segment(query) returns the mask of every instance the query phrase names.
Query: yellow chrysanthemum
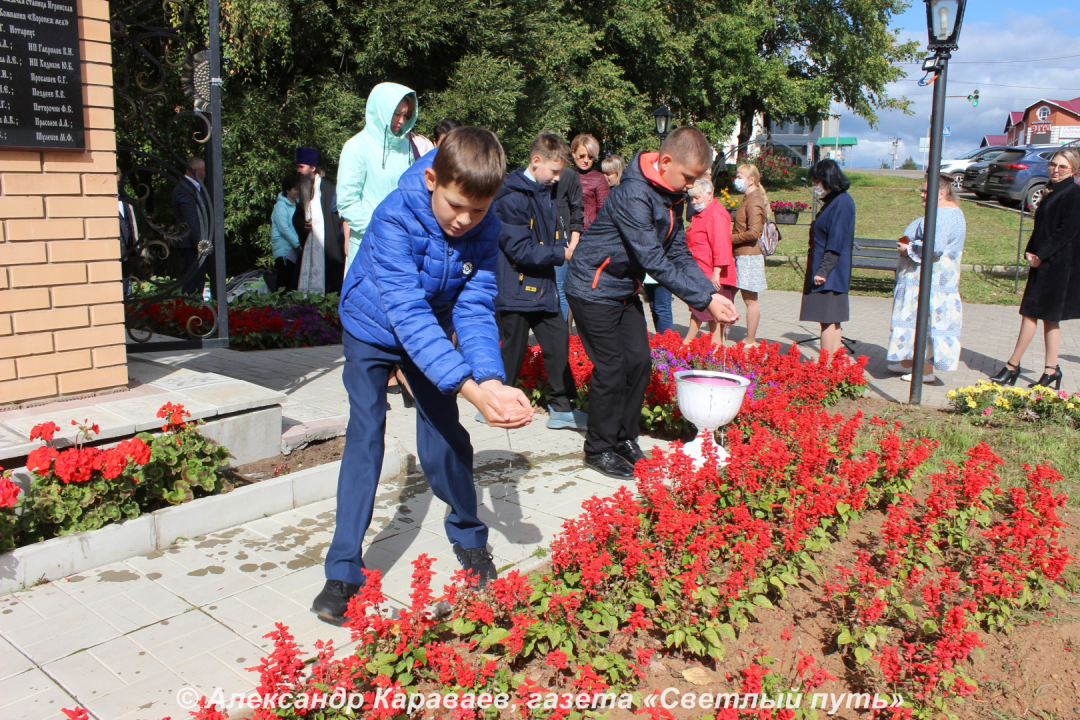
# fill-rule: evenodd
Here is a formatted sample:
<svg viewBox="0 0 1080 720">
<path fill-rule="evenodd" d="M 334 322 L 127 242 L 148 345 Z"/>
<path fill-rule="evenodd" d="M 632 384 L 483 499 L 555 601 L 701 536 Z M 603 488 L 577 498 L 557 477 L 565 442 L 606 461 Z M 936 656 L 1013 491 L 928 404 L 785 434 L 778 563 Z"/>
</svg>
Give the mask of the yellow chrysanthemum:
<svg viewBox="0 0 1080 720">
<path fill-rule="evenodd" d="M 973 400 L 969 398 L 968 397 L 967 402 L 968 407 L 972 408 L 976 408 L 977 407 L 977 403 Z"/>
</svg>

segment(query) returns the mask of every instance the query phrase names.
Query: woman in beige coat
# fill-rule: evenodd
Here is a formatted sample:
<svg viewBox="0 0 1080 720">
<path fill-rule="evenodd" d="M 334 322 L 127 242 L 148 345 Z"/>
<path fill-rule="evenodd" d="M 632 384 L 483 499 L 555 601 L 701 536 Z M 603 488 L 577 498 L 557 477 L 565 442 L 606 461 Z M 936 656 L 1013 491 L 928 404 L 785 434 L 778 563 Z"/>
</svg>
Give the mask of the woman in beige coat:
<svg viewBox="0 0 1080 720">
<path fill-rule="evenodd" d="M 760 318 L 760 310 L 758 302 L 758 293 L 767 289 L 764 258 L 758 242 L 768 216 L 768 199 L 760 183 L 760 173 L 756 166 L 748 164 L 738 166 L 734 183 L 736 191 L 743 193 L 743 198 L 736 210 L 732 235 L 732 247 L 736 265 L 737 286 L 746 305 L 747 334 L 745 340 L 746 346 L 751 347 L 757 344 L 756 335 Z"/>
</svg>

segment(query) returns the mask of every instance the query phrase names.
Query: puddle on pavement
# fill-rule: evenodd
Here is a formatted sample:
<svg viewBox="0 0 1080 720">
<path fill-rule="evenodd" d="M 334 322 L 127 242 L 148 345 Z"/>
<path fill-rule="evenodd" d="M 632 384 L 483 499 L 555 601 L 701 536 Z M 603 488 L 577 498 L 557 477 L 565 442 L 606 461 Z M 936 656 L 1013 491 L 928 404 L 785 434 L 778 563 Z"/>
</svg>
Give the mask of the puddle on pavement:
<svg viewBox="0 0 1080 720">
<path fill-rule="evenodd" d="M 139 574 L 130 570 L 109 570 L 98 573 L 98 582 L 107 582 L 118 583 L 135 581 L 141 578 Z"/>
<path fill-rule="evenodd" d="M 208 574 L 219 575 L 225 573 L 225 568 L 220 566 L 207 566 L 209 567 L 200 568 L 187 573 L 188 576 L 201 577 L 205 576 Z"/>
</svg>

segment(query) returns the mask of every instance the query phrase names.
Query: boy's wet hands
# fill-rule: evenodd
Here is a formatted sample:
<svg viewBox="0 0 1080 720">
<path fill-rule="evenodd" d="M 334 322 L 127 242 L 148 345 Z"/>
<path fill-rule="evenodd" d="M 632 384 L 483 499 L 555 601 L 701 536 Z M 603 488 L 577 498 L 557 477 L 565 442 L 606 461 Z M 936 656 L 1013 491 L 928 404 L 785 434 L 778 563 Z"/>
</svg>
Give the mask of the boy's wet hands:
<svg viewBox="0 0 1080 720">
<path fill-rule="evenodd" d="M 530 423 L 533 417 L 534 411 L 525 395 L 519 389 L 506 386 L 496 380 L 489 380 L 480 385 L 471 380 L 462 387 L 461 394 L 475 406 L 490 426 L 511 429 L 522 427 Z"/>
<path fill-rule="evenodd" d="M 719 322 L 725 324 L 731 324 L 738 321 L 740 316 L 731 300 L 724 296 L 719 294 L 713 294 L 708 310 L 713 317 Z"/>
<path fill-rule="evenodd" d="M 501 411 L 501 421 L 492 423 L 490 418 L 488 421 L 490 425 L 512 429 L 522 427 L 530 423 L 533 418 L 534 410 L 527 398 L 520 389 L 504 385 L 496 381 L 487 381 L 480 387 L 492 393 L 497 401 Z"/>
</svg>

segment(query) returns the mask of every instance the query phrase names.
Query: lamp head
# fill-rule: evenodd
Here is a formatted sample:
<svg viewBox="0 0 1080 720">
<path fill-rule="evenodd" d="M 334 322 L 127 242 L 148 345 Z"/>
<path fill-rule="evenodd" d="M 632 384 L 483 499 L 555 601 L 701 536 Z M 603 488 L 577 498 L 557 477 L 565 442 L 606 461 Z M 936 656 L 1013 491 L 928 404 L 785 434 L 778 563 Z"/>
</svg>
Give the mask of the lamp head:
<svg viewBox="0 0 1080 720">
<path fill-rule="evenodd" d="M 927 9 L 927 18 L 929 49 L 933 51 L 950 50 L 957 48 L 957 44 L 964 12 L 966 0 L 925 0 Z"/>
<path fill-rule="evenodd" d="M 672 114 L 664 103 L 659 108 L 652 113 L 655 122 L 657 134 L 662 138 L 666 137 L 669 133 L 671 124 Z"/>
</svg>

